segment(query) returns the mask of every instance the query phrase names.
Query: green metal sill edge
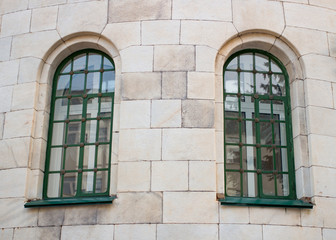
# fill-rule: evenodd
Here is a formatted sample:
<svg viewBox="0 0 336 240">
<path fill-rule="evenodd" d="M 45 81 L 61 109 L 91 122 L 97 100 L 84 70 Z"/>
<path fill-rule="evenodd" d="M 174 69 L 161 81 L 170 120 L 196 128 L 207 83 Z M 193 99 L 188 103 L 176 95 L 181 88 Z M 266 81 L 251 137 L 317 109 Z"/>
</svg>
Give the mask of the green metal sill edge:
<svg viewBox="0 0 336 240">
<path fill-rule="evenodd" d="M 266 199 L 246 198 L 230 197 L 226 197 L 224 198 L 219 198 L 218 201 L 221 202 L 221 205 L 227 205 L 248 206 L 256 206 L 275 207 L 296 208 L 307 208 L 312 209 L 314 204 L 306 202 L 299 200 L 277 199 Z"/>
<path fill-rule="evenodd" d="M 74 198 L 55 199 L 39 200 L 35 200 L 25 203 L 24 207 L 27 208 L 39 207 L 58 206 L 81 205 L 88 204 L 111 204 L 116 197 L 117 196 L 106 196 L 102 197 L 94 197 Z"/>
</svg>

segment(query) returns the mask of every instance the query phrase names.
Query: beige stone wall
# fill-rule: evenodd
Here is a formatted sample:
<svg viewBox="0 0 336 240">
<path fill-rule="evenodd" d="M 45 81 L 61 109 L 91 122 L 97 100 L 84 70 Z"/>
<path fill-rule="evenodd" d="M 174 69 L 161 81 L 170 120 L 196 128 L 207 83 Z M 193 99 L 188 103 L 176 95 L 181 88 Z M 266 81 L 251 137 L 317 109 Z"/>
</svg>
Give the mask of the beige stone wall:
<svg viewBox="0 0 336 240">
<path fill-rule="evenodd" d="M 191 239 L 223 240 L 228 239 L 311 239 L 330 240 L 335 238 L 336 230 L 336 149 L 336 4 L 333 0 L 97 0 L 0 0 L 0 239 L 144 239 L 148 240 Z M 246 48 L 254 48 L 268 51 L 280 59 L 286 67 L 290 77 L 297 193 L 298 197 L 311 197 L 316 206 L 311 210 L 277 208 L 221 206 L 215 195 L 224 193 L 223 165 L 223 131 L 222 68 L 225 61 L 233 52 Z M 71 53 L 84 48 L 100 49 L 110 55 L 116 63 L 116 97 L 115 101 L 111 190 L 118 198 L 110 205 L 98 205 L 25 209 L 23 205 L 27 200 L 41 198 L 48 127 L 52 76 L 58 64 Z"/>
</svg>

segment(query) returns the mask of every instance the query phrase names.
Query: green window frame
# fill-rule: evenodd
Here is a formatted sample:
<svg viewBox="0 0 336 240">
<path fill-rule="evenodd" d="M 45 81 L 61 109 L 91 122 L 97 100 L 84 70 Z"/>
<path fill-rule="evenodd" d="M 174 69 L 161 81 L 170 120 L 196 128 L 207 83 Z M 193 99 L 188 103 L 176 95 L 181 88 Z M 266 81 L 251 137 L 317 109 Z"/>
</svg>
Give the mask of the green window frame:
<svg viewBox="0 0 336 240">
<path fill-rule="evenodd" d="M 289 78 L 285 67 L 276 57 L 265 51 L 253 49 L 247 49 L 238 52 L 229 57 L 223 68 L 223 77 L 224 139 L 224 165 L 225 197 L 219 199 L 223 205 L 244 205 L 251 206 L 256 205 L 312 208 L 312 205 L 296 199 L 294 158 L 289 85 Z"/>
<path fill-rule="evenodd" d="M 92 49 L 85 49 L 72 54 L 62 61 L 55 73 L 53 80 L 46 159 L 43 188 L 43 200 L 35 201 L 26 203 L 25 207 L 31 207 L 55 205 L 64 205 L 98 203 L 111 203 L 115 197 L 109 195 L 111 166 L 113 113 L 115 85 L 115 66 L 112 58 L 103 52 Z"/>
</svg>

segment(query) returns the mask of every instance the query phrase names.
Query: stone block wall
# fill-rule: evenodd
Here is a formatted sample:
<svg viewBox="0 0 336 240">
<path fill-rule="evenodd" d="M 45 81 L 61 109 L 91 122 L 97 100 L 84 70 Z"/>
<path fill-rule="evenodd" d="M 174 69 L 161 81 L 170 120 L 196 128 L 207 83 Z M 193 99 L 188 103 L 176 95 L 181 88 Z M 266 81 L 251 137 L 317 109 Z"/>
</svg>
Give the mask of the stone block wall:
<svg viewBox="0 0 336 240">
<path fill-rule="evenodd" d="M 112 239 L 116 240 L 135 239 L 139 240 L 202 239 L 216 240 L 233 239 L 285 239 L 330 240 L 335 238 L 336 230 L 336 149 L 336 0 L 78 0 L 0 0 L 0 239 Z M 223 86 L 222 67 L 227 58 L 237 50 L 253 48 L 267 51 L 279 58 L 286 67 L 290 78 L 293 135 L 295 156 L 297 198 L 311 197 L 315 205 L 312 210 L 260 207 L 221 206 L 215 195 L 224 193 L 223 118 Z M 111 194 L 118 195 L 112 204 L 58 207 L 24 208 L 25 201 L 41 198 L 46 150 L 52 81 L 55 70 L 62 60 L 75 51 L 87 48 L 98 49 L 113 57 L 116 67 L 116 91 L 113 126 L 113 151 L 111 173 Z"/>
</svg>

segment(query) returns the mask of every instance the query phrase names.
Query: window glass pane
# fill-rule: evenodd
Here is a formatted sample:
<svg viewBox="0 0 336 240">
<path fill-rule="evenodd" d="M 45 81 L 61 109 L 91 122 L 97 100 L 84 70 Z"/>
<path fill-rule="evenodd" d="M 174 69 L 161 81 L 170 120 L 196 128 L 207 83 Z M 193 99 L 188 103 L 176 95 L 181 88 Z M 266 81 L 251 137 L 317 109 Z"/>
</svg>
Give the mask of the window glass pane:
<svg viewBox="0 0 336 240">
<path fill-rule="evenodd" d="M 82 191 L 85 193 L 91 193 L 93 192 L 94 176 L 94 172 L 83 172 L 82 181 Z"/>
<path fill-rule="evenodd" d="M 58 79 L 56 92 L 56 96 L 64 96 L 69 94 L 70 82 L 70 75 L 60 75 Z"/>
<path fill-rule="evenodd" d="M 255 56 L 255 63 L 256 67 L 255 65 L 257 71 L 269 71 L 269 62 L 268 57 L 261 54 L 256 53 Z"/>
<path fill-rule="evenodd" d="M 238 65 L 238 57 L 235 57 L 235 58 L 231 60 L 231 62 L 227 65 L 227 69 L 237 69 Z"/>
<path fill-rule="evenodd" d="M 89 100 L 88 98 L 87 105 L 87 112 L 86 117 L 89 118 L 96 118 L 98 115 L 98 110 L 99 98 L 90 98 Z"/>
<path fill-rule="evenodd" d="M 80 97 L 70 98 L 70 104 L 69 119 L 80 119 L 82 118 L 83 104 L 83 99 Z"/>
<path fill-rule="evenodd" d="M 101 64 L 102 56 L 94 53 L 90 53 L 88 57 L 88 70 L 99 70 L 101 68 Z"/>
<path fill-rule="evenodd" d="M 284 171 L 284 172 L 288 171 L 287 156 L 287 149 L 283 148 L 275 148 L 275 154 L 276 160 L 275 158 L 276 166 L 276 170 L 279 171 Z"/>
<path fill-rule="evenodd" d="M 257 179 L 257 175 L 258 174 L 249 172 L 250 173 L 243 173 L 243 196 L 246 197 L 256 197 L 258 194 Z"/>
<path fill-rule="evenodd" d="M 270 94 L 270 85 L 269 76 L 270 75 L 266 74 L 257 73 L 256 76 L 256 93 L 263 95 L 268 94 Z"/>
<path fill-rule="evenodd" d="M 264 145 L 269 145 L 273 144 L 272 133 L 272 124 L 269 122 L 260 122 L 260 143 Z"/>
<path fill-rule="evenodd" d="M 285 120 L 285 115 L 284 102 L 280 101 L 276 100 L 278 101 L 272 101 L 273 107 L 273 109 L 274 119 L 281 120 Z M 276 117 L 274 116 L 277 115 Z"/>
<path fill-rule="evenodd" d="M 84 147 L 84 157 L 83 168 L 86 169 L 93 169 L 95 166 L 95 156 L 96 146 L 92 145 L 89 145 Z"/>
<path fill-rule="evenodd" d="M 73 67 L 73 71 L 85 70 L 86 62 L 86 54 L 82 54 L 80 55 L 79 55 L 75 57 L 74 56 Z"/>
<path fill-rule="evenodd" d="M 109 160 L 109 145 L 99 145 L 98 148 L 97 166 L 97 168 L 108 168 Z"/>
<path fill-rule="evenodd" d="M 63 123 L 54 123 L 53 126 L 52 143 L 53 146 L 58 145 L 62 145 L 64 143 L 65 127 L 66 126 L 65 123 L 61 122 Z"/>
<path fill-rule="evenodd" d="M 241 72 L 240 75 L 240 90 L 242 94 L 252 94 L 254 90 L 254 86 L 253 73 L 243 72 Z"/>
<path fill-rule="evenodd" d="M 111 119 L 104 119 L 99 121 L 99 142 L 109 142 L 110 140 L 110 131 Z"/>
<path fill-rule="evenodd" d="M 110 97 L 105 97 L 101 98 L 101 107 L 100 111 L 101 115 L 105 113 L 106 113 L 108 117 L 110 117 L 112 108 L 112 98 Z"/>
<path fill-rule="evenodd" d="M 272 93 L 275 95 L 281 96 L 285 96 L 286 95 L 285 80 L 284 75 L 277 74 L 273 74 L 272 77 Z"/>
<path fill-rule="evenodd" d="M 64 175 L 63 188 L 63 197 L 72 197 L 76 195 L 77 187 L 77 173 L 73 172 L 69 173 L 67 173 Z"/>
<path fill-rule="evenodd" d="M 285 123 L 280 123 L 276 122 L 272 125 L 274 125 L 274 132 L 275 144 L 277 145 L 286 146 L 286 128 Z"/>
<path fill-rule="evenodd" d="M 67 117 L 67 107 L 68 99 L 56 99 L 54 107 L 54 120 L 65 120 Z"/>
<path fill-rule="evenodd" d="M 99 72 L 92 72 L 87 74 L 87 83 L 86 87 L 87 93 L 91 94 L 93 93 L 97 93 L 99 92 L 100 84 L 100 77 L 101 73 Z"/>
<path fill-rule="evenodd" d="M 243 169 L 248 170 L 256 170 L 256 149 L 255 147 L 247 146 L 243 146 L 242 149 L 242 157 Z"/>
<path fill-rule="evenodd" d="M 289 181 L 288 174 L 278 174 L 277 177 L 277 192 L 278 196 L 288 196 L 289 194 Z"/>
<path fill-rule="evenodd" d="M 105 56 L 104 59 L 104 64 L 103 68 L 106 69 L 114 69 L 114 68 L 110 60 L 108 60 Z"/>
<path fill-rule="evenodd" d="M 238 143 L 240 142 L 239 135 L 239 122 L 236 120 L 232 120 L 226 119 L 225 122 L 225 141 L 228 143 Z"/>
<path fill-rule="evenodd" d="M 71 71 L 71 60 L 69 60 L 64 66 L 60 72 L 61 73 L 67 73 Z"/>
<path fill-rule="evenodd" d="M 64 169 L 67 170 L 74 170 L 78 169 L 79 151 L 80 148 L 78 147 L 69 147 L 67 148 L 66 149 L 66 154 L 65 165 Z"/>
<path fill-rule="evenodd" d="M 67 140 L 67 144 L 79 144 L 80 142 L 81 124 L 81 122 L 70 122 L 68 125 L 68 131 Z"/>
<path fill-rule="evenodd" d="M 273 103 L 269 100 L 260 100 L 259 103 L 259 118 L 265 120 L 270 120 L 271 118 L 271 103 Z"/>
<path fill-rule="evenodd" d="M 102 93 L 110 92 L 114 92 L 115 90 L 115 72 L 113 71 L 108 71 L 103 73 L 102 88 Z"/>
<path fill-rule="evenodd" d="M 63 148 L 61 147 L 57 148 L 51 148 L 50 156 L 49 167 L 49 171 L 60 171 L 62 163 L 63 155 Z"/>
<path fill-rule="evenodd" d="M 54 197 L 59 197 L 60 191 L 60 182 L 61 178 L 59 173 L 55 174 L 49 174 L 48 179 L 48 185 L 47 196 L 51 198 Z"/>
<path fill-rule="evenodd" d="M 273 196 L 275 195 L 275 190 L 274 179 L 274 175 L 272 174 L 262 174 L 263 193 L 263 194 Z"/>
<path fill-rule="evenodd" d="M 282 72 L 279 66 L 272 60 L 271 61 L 271 68 L 272 72 Z"/>
<path fill-rule="evenodd" d="M 225 91 L 227 93 L 238 93 L 238 76 L 237 72 L 234 72 L 226 71 L 224 75 L 224 79 Z"/>
<path fill-rule="evenodd" d="M 234 172 L 226 172 L 226 194 L 229 196 L 240 196 L 241 192 L 240 187 L 240 173 Z"/>
<path fill-rule="evenodd" d="M 108 176 L 107 171 L 98 171 L 96 175 L 96 191 L 94 192 L 98 193 L 102 193 L 107 191 L 107 187 L 108 183 L 107 185 Z"/>
<path fill-rule="evenodd" d="M 273 166 L 273 149 L 271 148 L 261 148 L 261 164 L 262 170 L 270 170 L 270 171 L 274 169 Z"/>
<path fill-rule="evenodd" d="M 233 111 L 238 112 L 238 97 L 229 95 L 227 95 L 224 100 L 225 102 L 225 110 L 228 111 Z"/>
<path fill-rule="evenodd" d="M 253 70 L 253 54 L 251 53 L 245 53 L 247 54 L 242 54 L 238 57 L 240 57 L 240 68 L 243 70 Z"/>
<path fill-rule="evenodd" d="M 84 90 L 85 78 L 85 74 L 74 74 L 72 78 L 71 93 L 74 94 L 78 95 L 79 94 L 83 94 Z"/>
<path fill-rule="evenodd" d="M 226 168 L 229 169 L 240 169 L 240 150 L 239 146 L 233 146 L 227 145 L 226 148 Z"/>
<path fill-rule="evenodd" d="M 85 140 L 88 143 L 92 143 L 96 142 L 96 138 L 97 124 L 97 120 L 90 120 L 86 121 Z"/>
</svg>

